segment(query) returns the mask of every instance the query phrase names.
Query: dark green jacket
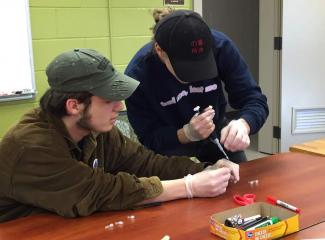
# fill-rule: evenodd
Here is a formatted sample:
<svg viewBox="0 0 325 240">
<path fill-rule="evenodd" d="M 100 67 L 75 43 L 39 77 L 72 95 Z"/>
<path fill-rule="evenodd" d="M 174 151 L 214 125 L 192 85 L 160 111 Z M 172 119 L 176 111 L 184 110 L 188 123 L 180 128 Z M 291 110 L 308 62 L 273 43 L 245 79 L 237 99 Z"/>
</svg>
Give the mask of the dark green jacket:
<svg viewBox="0 0 325 240">
<path fill-rule="evenodd" d="M 110 132 L 103 134 L 92 133 L 84 139 L 82 150 L 71 139 L 62 121 L 49 115 L 39 109 L 35 109 L 23 116 L 22 120 L 7 133 L 0 144 L 0 222 L 46 210 L 67 217 L 85 216 L 97 211 L 117 210 L 130 208 L 143 200 L 155 197 L 161 194 L 163 190 L 160 179 L 164 180 L 184 177 L 187 173 L 195 173 L 201 171 L 204 167 L 204 163 L 196 164 L 187 158 L 179 157 L 173 157 L 169 158 L 156 154 L 122 135 L 115 126 Z"/>
</svg>

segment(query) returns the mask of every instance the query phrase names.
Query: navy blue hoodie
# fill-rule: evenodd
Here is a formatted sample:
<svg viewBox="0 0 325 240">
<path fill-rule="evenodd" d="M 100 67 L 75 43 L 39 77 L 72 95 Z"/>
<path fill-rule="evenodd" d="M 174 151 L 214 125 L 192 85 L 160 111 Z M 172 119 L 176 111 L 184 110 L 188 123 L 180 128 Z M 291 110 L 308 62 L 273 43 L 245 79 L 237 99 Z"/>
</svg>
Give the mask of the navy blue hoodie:
<svg viewBox="0 0 325 240">
<path fill-rule="evenodd" d="M 215 128 L 220 130 L 220 126 L 224 119 L 225 111 L 227 102 L 222 88 L 221 81 L 224 83 L 228 96 L 230 106 L 238 111 L 237 118 L 244 118 L 250 127 L 250 134 L 256 133 L 263 125 L 268 115 L 268 109 L 266 97 L 261 93 L 261 89 L 256 83 L 251 74 L 245 62 L 233 42 L 226 36 L 223 33 L 211 30 L 214 40 L 214 54 L 219 74 L 216 78 L 199 81 L 194 83 L 184 84 L 180 83 L 168 70 L 153 50 L 153 42 L 148 43 L 137 52 L 125 70 L 125 74 L 140 81 L 140 85 L 136 90 L 131 97 L 126 100 L 127 111 L 129 120 L 137 135 L 141 143 L 159 153 L 165 154 L 169 149 L 173 149 L 180 145 L 177 135 L 177 130 L 190 121 L 194 114 L 193 108 L 197 106 L 206 107 L 210 105 L 214 108 L 216 113 L 214 118 Z"/>
</svg>

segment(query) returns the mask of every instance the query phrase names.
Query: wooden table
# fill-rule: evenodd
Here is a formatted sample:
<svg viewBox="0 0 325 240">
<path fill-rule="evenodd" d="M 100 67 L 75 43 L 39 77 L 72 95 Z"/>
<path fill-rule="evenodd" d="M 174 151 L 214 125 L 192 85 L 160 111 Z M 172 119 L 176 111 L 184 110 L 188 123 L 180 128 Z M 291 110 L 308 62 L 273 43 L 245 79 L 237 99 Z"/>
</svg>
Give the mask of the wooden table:
<svg viewBox="0 0 325 240">
<path fill-rule="evenodd" d="M 309 227 L 296 233 L 285 237 L 284 239 L 287 240 L 292 240 L 311 239 L 325 239 L 325 221 L 314 226 Z"/>
<path fill-rule="evenodd" d="M 233 194 L 253 193 L 257 195 L 257 201 L 266 201 L 266 196 L 271 195 L 301 208 L 300 223 L 300 228 L 305 230 L 287 237 L 289 239 L 297 239 L 301 236 L 306 238 L 314 236 L 318 231 L 322 231 L 325 238 L 324 225 L 309 227 L 325 220 L 325 193 L 324 189 L 325 175 L 325 157 L 296 153 L 284 153 L 251 161 L 241 165 L 241 181 L 235 185 L 231 184 L 228 188 L 226 193 L 216 198 L 196 199 L 189 200 L 185 199 L 164 203 L 159 206 L 138 210 L 98 213 L 88 217 L 73 219 L 67 219 L 50 214 L 35 215 L 0 224 L 0 240 L 13 240 L 22 239 L 37 240 L 41 239 L 50 240 L 76 239 L 80 240 L 87 239 L 126 239 L 159 240 L 166 235 L 170 236 L 171 240 L 180 239 L 220 239 L 209 232 L 209 217 L 214 213 L 238 206 L 232 200 Z M 111 231 L 104 228 L 107 224 L 123 221 L 123 226 L 119 227 L 115 226 Z M 258 179 L 260 185 L 253 187 L 247 182 Z M 127 218 L 132 215 L 135 219 Z"/>
<path fill-rule="evenodd" d="M 306 142 L 301 144 L 297 144 L 293 145 L 289 148 L 291 152 L 297 152 L 308 153 L 317 155 L 321 156 L 325 156 L 325 139 L 318 139 L 320 140 L 309 141 L 311 142 Z"/>
</svg>

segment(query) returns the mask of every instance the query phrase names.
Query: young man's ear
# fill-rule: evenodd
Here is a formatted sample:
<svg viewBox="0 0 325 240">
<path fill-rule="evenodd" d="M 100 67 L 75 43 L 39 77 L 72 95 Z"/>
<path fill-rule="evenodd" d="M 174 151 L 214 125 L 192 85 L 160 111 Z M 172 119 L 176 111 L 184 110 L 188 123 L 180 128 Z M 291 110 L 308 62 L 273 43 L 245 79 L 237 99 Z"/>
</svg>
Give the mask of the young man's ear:
<svg viewBox="0 0 325 240">
<path fill-rule="evenodd" d="M 154 44 L 155 51 L 161 60 L 165 63 L 165 58 L 166 60 L 167 55 L 161 48 L 156 41 Z"/>
<path fill-rule="evenodd" d="M 66 110 L 68 115 L 79 115 L 83 108 L 83 105 L 76 99 L 68 99 L 66 102 Z"/>
</svg>

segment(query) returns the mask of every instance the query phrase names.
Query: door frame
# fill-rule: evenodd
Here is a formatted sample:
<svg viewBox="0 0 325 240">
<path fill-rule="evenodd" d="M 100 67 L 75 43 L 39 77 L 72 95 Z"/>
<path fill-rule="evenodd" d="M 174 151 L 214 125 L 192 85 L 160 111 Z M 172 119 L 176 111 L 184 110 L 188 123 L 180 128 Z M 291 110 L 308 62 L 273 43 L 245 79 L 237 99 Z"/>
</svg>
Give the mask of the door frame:
<svg viewBox="0 0 325 240">
<path fill-rule="evenodd" d="M 281 42 L 282 32 L 282 0 L 273 0 L 271 1 L 260 1 L 259 36 L 259 84 L 261 87 L 268 100 L 269 112 L 269 116 L 263 127 L 258 134 L 258 151 L 271 154 L 276 153 L 280 151 L 280 142 L 281 136 L 275 133 L 280 130 L 280 106 L 281 102 L 280 95 L 281 65 L 281 49 L 275 49 L 275 37 L 279 37 Z"/>
</svg>

